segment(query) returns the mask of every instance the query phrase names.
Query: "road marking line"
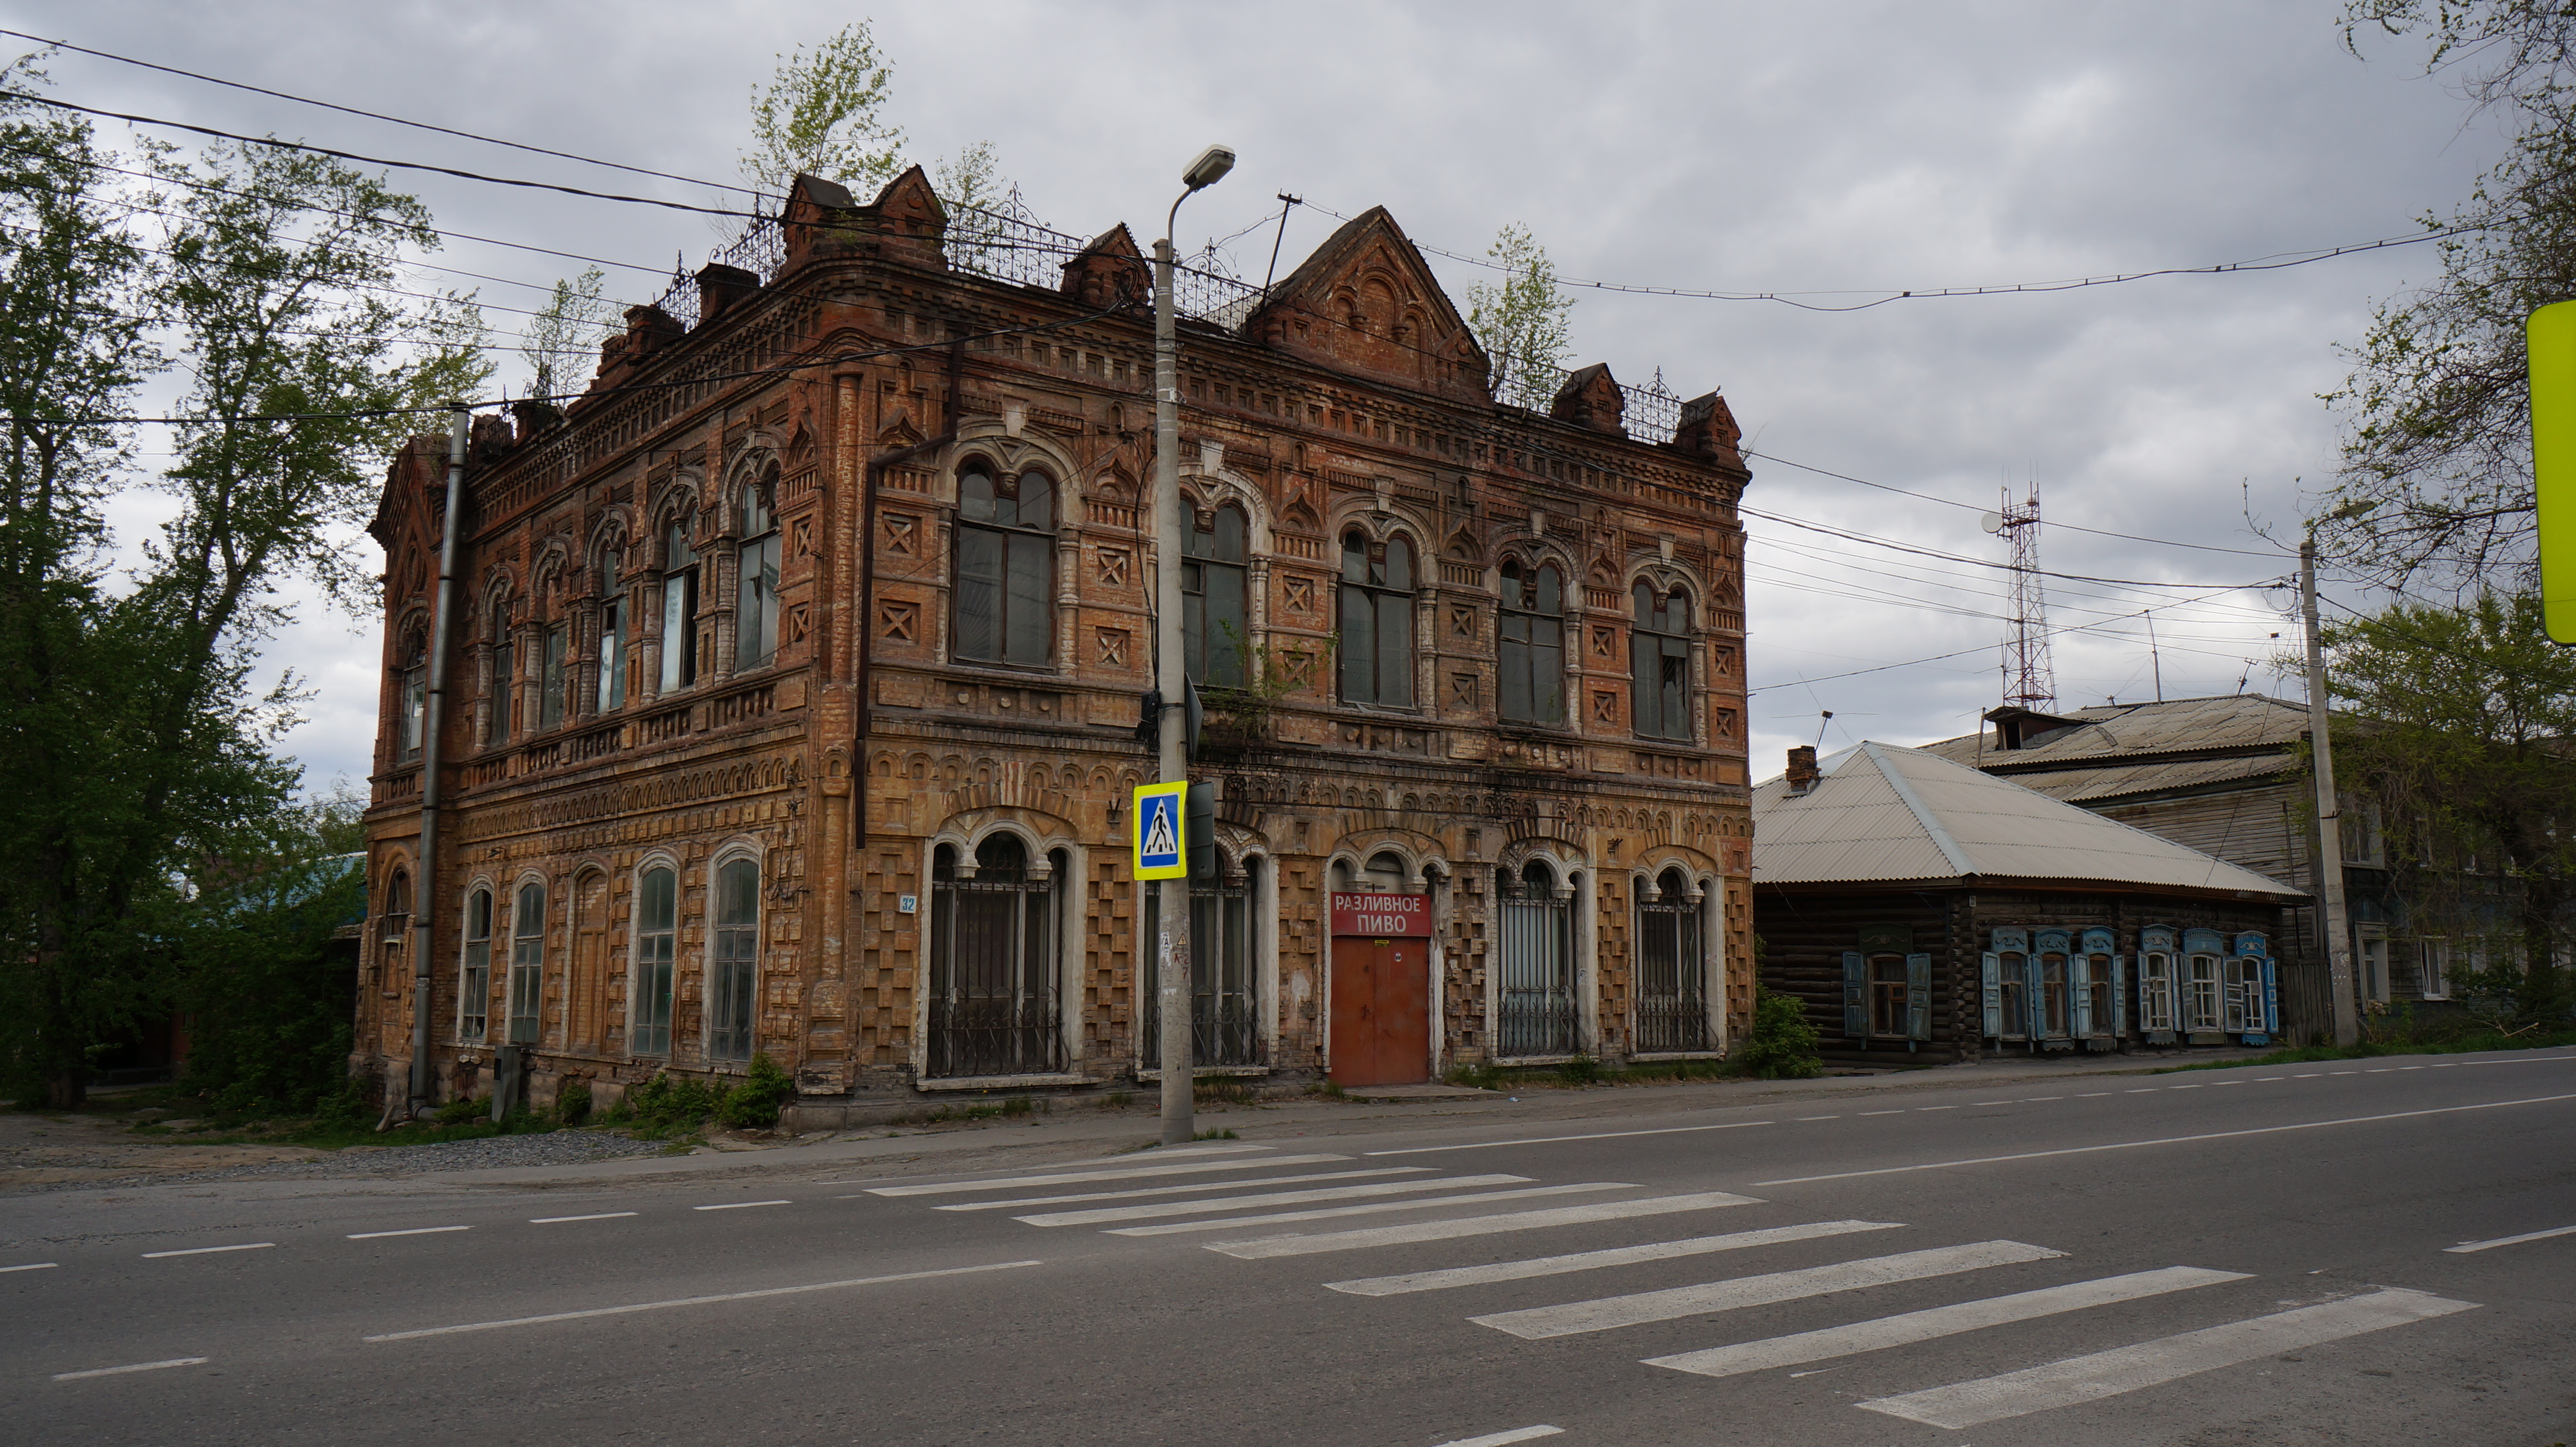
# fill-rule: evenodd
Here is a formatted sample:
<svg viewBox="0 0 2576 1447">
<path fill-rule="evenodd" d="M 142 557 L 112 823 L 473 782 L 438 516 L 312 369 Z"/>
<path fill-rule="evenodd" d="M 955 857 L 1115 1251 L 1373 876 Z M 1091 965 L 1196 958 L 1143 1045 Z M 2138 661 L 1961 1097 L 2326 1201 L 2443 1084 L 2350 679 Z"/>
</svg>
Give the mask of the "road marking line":
<svg viewBox="0 0 2576 1447">
<path fill-rule="evenodd" d="M 1800 1123 L 1840 1119 L 1840 1115 L 1825 1115 L 1812 1117 L 1794 1118 Z"/>
<path fill-rule="evenodd" d="M 56 1269 L 59 1263 L 45 1262 L 0 1267 L 0 1275 L 10 1272 L 27 1271 L 43 1269 Z"/>
<path fill-rule="evenodd" d="M 67 1381 L 204 1364 L 211 1359 L 203 1357 L 195 1357 L 136 1364 L 100 1369 L 53 1374 L 52 1381 Z"/>
<path fill-rule="evenodd" d="M 2204 1084 L 2186 1084 L 2166 1087 L 2166 1089 L 2173 1090 L 2183 1090 L 2200 1088 L 2204 1088 Z"/>
<path fill-rule="evenodd" d="M 2398 1067 L 2402 1071 L 2413 1071 L 2427 1068 L 2422 1066 L 2409 1066 L 2407 1067 Z"/>
<path fill-rule="evenodd" d="M 2044 1097 L 2023 1098 L 2021 1103 L 2035 1103 L 2052 1102 L 2062 1100 L 2062 1096 Z"/>
<path fill-rule="evenodd" d="M 1862 1117 L 1880 1116 L 1906 1113 L 1903 1109 L 1861 1112 L 1857 1114 Z"/>
<path fill-rule="evenodd" d="M 2254 1083 L 2266 1083 L 2282 1081 L 2286 1077 L 2260 1077 L 2255 1079 Z"/>
<path fill-rule="evenodd" d="M 1323 1201 L 1385 1196 L 1472 1187 L 1521 1184 L 1533 1178 L 1509 1174 L 1486 1175 L 1387 1182 L 1186 1201 L 1172 1201 L 1016 1216 L 1011 1219 L 1033 1226 L 1050 1227 L 1231 1211 Z"/>
<path fill-rule="evenodd" d="M 2455 1068 L 2460 1062 L 2436 1062 L 2429 1068 Z M 2410 1067 L 2413 1068 L 2423 1068 L 2421 1067 Z"/>
<path fill-rule="evenodd" d="M 2391 1073 L 2393 1068 L 2371 1068 L 2361 1073 Z M 2340 1073 L 2351 1073 L 2349 1072 L 2337 1072 Z"/>
<path fill-rule="evenodd" d="M 2001 1106 L 2016 1103 L 2016 1101 L 2007 1099 L 1971 1103 L 1981 1107 L 1988 1106 Z"/>
<path fill-rule="evenodd" d="M 2259 1360 L 2276 1354 L 2471 1309 L 2479 1305 L 2402 1289 L 2387 1289 L 2362 1296 L 2174 1335 L 1993 1377 L 1857 1403 L 1865 1409 L 1954 1430 L 2039 1411 L 2083 1404 L 2223 1367 Z"/>
<path fill-rule="evenodd" d="M 464 1225 L 447 1226 L 381 1231 L 349 1234 L 346 1239 L 358 1240 L 467 1231 L 472 1227 Z"/>
<path fill-rule="evenodd" d="M 632 1304 L 475 1323 L 363 1336 L 365 1342 L 387 1342 L 599 1317 L 679 1307 L 775 1297 L 853 1287 L 974 1274 L 1042 1265 L 1039 1260 L 1021 1260 L 984 1265 L 928 1270 L 880 1276 Z"/>
<path fill-rule="evenodd" d="M 793 1203 L 789 1199 L 768 1200 L 712 1204 L 695 1206 L 690 1209 L 697 1211 L 710 1211 L 787 1205 Z"/>
<path fill-rule="evenodd" d="M 1303 1154 L 1252 1160 L 1203 1161 L 1184 1164 L 1070 1171 L 1044 1175 L 1025 1175 L 977 1180 L 873 1188 L 863 1194 L 885 1197 L 904 1197 L 1050 1186 L 1061 1183 L 1150 1178 L 1181 1174 L 1250 1169 L 1349 1160 L 1350 1156 L 1338 1154 Z"/>
<path fill-rule="evenodd" d="M 275 1244 L 263 1242 L 143 1253 L 144 1259 L 154 1259 L 273 1248 Z"/>
<path fill-rule="evenodd" d="M 1455 1439 L 1438 1447 L 1507 1447 L 1512 1444 L 1560 1434 L 1563 1429 L 1543 1424 L 1465 1439 Z"/>
<path fill-rule="evenodd" d="M 2077 1098 L 2104 1098 L 2114 1093 L 2112 1092 L 2093 1092 L 2079 1095 Z"/>
<path fill-rule="evenodd" d="M 1455 1439 L 1438 1447 L 1507 1447 L 1512 1444 L 1560 1434 L 1563 1429 L 1543 1424 L 1465 1439 Z"/>
<path fill-rule="evenodd" d="M 2347 1076 L 2354 1075 L 2362 1072 L 2350 1071 L 2337 1071 L 2327 1073 L 2334 1076 Z"/>
<path fill-rule="evenodd" d="M 565 1216 L 548 1218 L 531 1218 L 530 1224 L 551 1224 L 631 1217 L 640 1214 L 633 1211 L 615 1212 Z"/>
<path fill-rule="evenodd" d="M 2127 1090 L 2123 1093 L 2152 1093 L 2161 1088 L 2151 1087 L 2137 1088 Z"/>
<path fill-rule="evenodd" d="M 2576 1234 L 2576 1226 L 2566 1226 L 2481 1241 L 2469 1241 L 2444 1249 L 2448 1254 L 2469 1254 L 2494 1248 L 2567 1235 Z"/>
<path fill-rule="evenodd" d="M 2067 1253 L 2006 1240 L 1992 1240 L 1625 1295 L 1470 1317 L 1469 1321 L 1532 1340 L 1592 1332 L 1806 1298 L 1884 1284 L 2061 1257 Z"/>
<path fill-rule="evenodd" d="M 1429 1167 L 1383 1167 L 1379 1168 L 1182 1185 L 1166 1185 L 1117 1191 L 1080 1193 L 949 1204 L 931 1208 L 942 1212 L 967 1212 L 1153 1196 L 1240 1189 L 1244 1187 L 1363 1178 L 1412 1173 L 1428 1173 L 1438 1169 Z"/>
<path fill-rule="evenodd" d="M 2304 1073 L 2292 1077 L 2298 1079 L 2319 1078 L 2321 1073 Z"/>
<path fill-rule="evenodd" d="M 2227 1081 L 2218 1081 L 2209 1083 L 2213 1088 L 2220 1087 L 2241 1085 L 2248 1082 L 2239 1080 L 2231 1080 Z"/>
<path fill-rule="evenodd" d="M 1448 1146 L 1398 1149 L 1362 1152 L 1364 1156 L 1377 1157 L 1538 1144 L 1661 1135 L 1769 1125 L 1773 1121 L 1750 1121 L 1686 1127 L 1668 1128 L 1472 1143 Z"/>
<path fill-rule="evenodd" d="M 1207 1249 L 1243 1259 L 1259 1259 L 1406 1244 L 1569 1225 L 1577 1225 L 1762 1203 L 1756 1199 L 1720 1191 L 1630 1200 L 1331 1232 L 1289 1235 L 1205 1244 Z"/>
<path fill-rule="evenodd" d="M 1138 1227 L 1114 1228 L 1106 1233 L 1127 1236 L 1148 1236 L 1335 1218 L 1356 1215 L 1606 1190 L 1636 1188 L 1634 1183 L 1605 1182 L 1524 1188 L 1451 1197 L 1437 1197 L 1369 1203 L 1358 1205 Z"/>
<path fill-rule="evenodd" d="M 1327 1289 L 1360 1296 L 1386 1296 L 1546 1276 L 1860 1232 L 1902 1228 L 1903 1223 L 1845 1220 L 1820 1222 L 1522 1260 L 1325 1283 Z"/>
<path fill-rule="evenodd" d="M 2186 1267 L 2171 1267 L 1955 1304 L 1729 1346 L 1648 1359 L 1643 1363 L 1715 1378 L 1823 1360 L 1925 1341 L 1978 1329 L 2250 1277 L 2246 1274 Z"/>
<path fill-rule="evenodd" d="M 1938 1111 L 1958 1108 L 1954 1105 L 1942 1105 L 1938 1106 L 1916 1108 L 1920 1111 Z"/>
<path fill-rule="evenodd" d="M 1756 1182 L 1757 1187 L 1807 1183 L 2110 1151 L 2254 1136 L 2291 1131 L 2387 1121 L 2505 1107 L 2576 1100 L 2576 1094 L 2557 1095 L 2312 1122 L 2050 1150 Z"/>
</svg>

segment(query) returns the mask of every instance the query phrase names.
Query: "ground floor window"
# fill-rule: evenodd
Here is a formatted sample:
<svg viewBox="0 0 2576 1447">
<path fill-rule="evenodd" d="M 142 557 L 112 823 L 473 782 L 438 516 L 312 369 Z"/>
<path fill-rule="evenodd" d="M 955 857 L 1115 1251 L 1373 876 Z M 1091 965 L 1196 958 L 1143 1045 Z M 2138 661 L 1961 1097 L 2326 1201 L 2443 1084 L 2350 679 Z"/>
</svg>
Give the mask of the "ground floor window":
<svg viewBox="0 0 2576 1447">
<path fill-rule="evenodd" d="M 1498 993 L 1494 1053 L 1504 1058 L 1574 1054 L 1582 1048 L 1572 945 L 1573 890 L 1561 887 L 1550 865 L 1532 859 L 1514 876 L 1499 879 Z"/>
<path fill-rule="evenodd" d="M 2082 1029 L 2078 1033 L 2088 1036 L 2105 1036 L 2117 1033 L 2114 999 L 2115 964 L 2112 955 L 2098 953 L 2077 957 L 2083 975 L 2079 1000 Z"/>
<path fill-rule="evenodd" d="M 509 1005 L 509 1043 L 525 1045 L 539 1043 L 542 1011 L 543 933 L 547 892 L 542 884 L 533 881 L 520 885 L 513 910 Z"/>
<path fill-rule="evenodd" d="M 487 1027 L 494 903 L 490 889 L 477 888 L 468 894 L 464 926 L 464 953 L 460 979 L 458 1035 L 463 1041 L 479 1041 L 485 1038 Z"/>
<path fill-rule="evenodd" d="M 711 937 L 710 978 L 708 988 L 708 1058 L 720 1061 L 745 1061 L 753 1051 L 759 929 L 759 863 L 750 859 L 734 859 L 717 870 Z"/>
<path fill-rule="evenodd" d="M 940 845 L 934 859 L 927 1076 L 965 1077 L 1059 1072 L 1064 1060 L 1058 1001 L 1058 910 L 1055 882 L 1063 874 L 1061 854 L 1052 868 L 1034 867 L 1026 846 L 1016 835 L 994 834 L 964 860 L 954 845 Z"/>
<path fill-rule="evenodd" d="M 646 869 L 639 881 L 635 953 L 633 1022 L 630 1030 L 631 1052 L 640 1056 L 664 1056 L 669 1053 L 676 935 L 676 874 L 668 867 Z"/>
<path fill-rule="evenodd" d="M 2226 1029 L 2231 1033 L 2265 1033 L 2267 1026 L 2262 958 L 2242 955 L 2228 961 L 2226 975 Z"/>
<path fill-rule="evenodd" d="M 2039 986 L 2042 1015 L 2040 1032 L 2050 1039 L 2062 1039 L 2071 1036 L 2069 963 L 2066 954 L 2051 951 L 2041 956 Z"/>
<path fill-rule="evenodd" d="M 1904 957 L 1897 955 L 1871 956 L 1869 969 L 1870 1033 L 1877 1036 L 1902 1037 L 1906 1035 L 1909 999 L 1907 972 Z"/>
<path fill-rule="evenodd" d="M 2150 1031 L 2171 1031 L 2175 1029 L 2175 985 L 2173 959 L 2169 952 L 2149 952 L 2142 957 L 2140 987 L 2141 1028 Z"/>
<path fill-rule="evenodd" d="M 2445 938 L 2426 938 L 2421 941 L 2419 992 L 2424 999 L 2447 998 L 2451 956 L 2451 941 Z"/>
<path fill-rule="evenodd" d="M 1706 965 L 1702 942 L 1701 907 L 1688 879 L 1679 868 L 1670 868 L 1657 879 L 1654 900 L 1640 899 L 1637 907 L 1636 1012 L 1634 1051 L 1641 1053 L 1704 1051 L 1711 1048 L 1707 1014 Z"/>
<path fill-rule="evenodd" d="M 2364 936 L 2359 941 L 2360 987 L 2362 999 L 2367 1002 L 2384 1002 L 2388 1001 L 2389 961 L 2389 942 L 2382 936 Z"/>
<path fill-rule="evenodd" d="M 2184 1028 L 2191 1031 L 2208 1032 L 2221 1030 L 2224 1024 L 2221 1009 L 2222 993 L 2218 959 L 2213 955 L 2197 953 L 2188 956 L 2184 1000 L 2186 1018 Z"/>
<path fill-rule="evenodd" d="M 1249 861 L 1238 871 L 1221 870 L 1219 879 L 1190 881 L 1191 947 L 1192 1066 L 1252 1066 L 1265 1063 L 1265 1048 L 1258 1018 L 1258 968 L 1254 913 L 1257 906 L 1259 861 Z M 1161 1039 L 1159 951 L 1143 948 L 1144 1003 L 1140 1057 L 1146 1068 L 1161 1069 Z M 1140 938 L 1152 939 L 1160 908 L 1160 884 L 1148 885 Z"/>
<path fill-rule="evenodd" d="M 1999 1039 L 2028 1039 L 2030 1032 L 2029 956 L 2020 950 L 1998 951 Z"/>
</svg>

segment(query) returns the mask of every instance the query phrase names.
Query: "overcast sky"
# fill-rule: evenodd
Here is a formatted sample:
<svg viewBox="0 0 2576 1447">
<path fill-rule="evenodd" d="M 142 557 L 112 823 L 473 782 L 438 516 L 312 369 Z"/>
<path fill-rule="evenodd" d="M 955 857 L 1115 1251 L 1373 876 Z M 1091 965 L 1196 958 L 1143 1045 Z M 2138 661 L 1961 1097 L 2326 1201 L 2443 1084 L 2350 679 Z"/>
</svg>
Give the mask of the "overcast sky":
<svg viewBox="0 0 2576 1447">
<path fill-rule="evenodd" d="M 1856 303 L 1889 290 L 2018 283 L 2237 261 L 2405 235 L 2461 198 L 2500 148 L 2406 42 L 2376 39 L 2351 56 L 2328 3 L 1936 4 L 983 4 L 952 0 L 879 11 L 874 30 L 895 67 L 893 113 L 922 161 L 989 140 L 1039 218 L 1086 236 L 1122 219 L 1150 237 L 1186 160 L 1210 140 L 1237 147 L 1239 168 L 1183 211 L 1185 247 L 1251 226 L 1293 192 L 1282 274 L 1344 216 L 1384 203 L 1417 242 L 1475 256 L 1507 222 L 1530 226 L 1568 277 Z M 1978 528 L 2003 484 L 2041 489 L 2047 569 L 2158 585 L 2050 581 L 2052 644 L 2061 706 L 2155 696 L 2143 609 L 2154 607 L 2165 696 L 2284 690 L 2263 661 L 2296 632 L 2250 587 L 2288 571 L 2246 516 L 2295 540 L 2303 487 L 2333 470 L 2339 419 L 2322 404 L 2375 302 L 2436 274 L 2434 248 L 2422 244 L 2282 270 L 2160 278 L 2051 294 L 1901 300 L 1862 311 L 1577 291 L 1573 359 L 1691 395 L 1721 386 L 1755 450 L 1749 508 L 1999 564 L 2005 548 Z M 752 89 L 793 44 L 821 39 L 860 12 L 838 4 L 134 4 L 6 0 L 6 27 L 295 94 L 693 177 L 731 179 Z M 1999 699 L 2004 575 L 1748 517 L 1754 776 L 1836 713 L 1823 742 L 1920 742 L 1964 732 Z M 708 201 L 713 193 L 353 118 L 73 54 L 50 65 L 63 100 L 492 173 Z M 609 281 L 626 301 L 656 294 L 676 251 L 696 266 L 714 238 L 704 217 L 537 193 L 399 172 L 450 229 L 638 264 Z M 366 775 L 375 720 L 376 625 L 302 603 L 298 625 L 269 648 L 318 690 L 290 743 L 315 787 Z M 509 248 L 455 243 L 435 261 L 533 286 L 480 285 L 485 302 L 527 308 L 569 263 Z M 1231 249 L 1257 277 L 1273 230 L 1258 228 Z M 1932 495 L 1923 501 L 1800 470 L 1791 462 Z M 1433 256 L 1454 298 L 1483 274 Z"/>
</svg>

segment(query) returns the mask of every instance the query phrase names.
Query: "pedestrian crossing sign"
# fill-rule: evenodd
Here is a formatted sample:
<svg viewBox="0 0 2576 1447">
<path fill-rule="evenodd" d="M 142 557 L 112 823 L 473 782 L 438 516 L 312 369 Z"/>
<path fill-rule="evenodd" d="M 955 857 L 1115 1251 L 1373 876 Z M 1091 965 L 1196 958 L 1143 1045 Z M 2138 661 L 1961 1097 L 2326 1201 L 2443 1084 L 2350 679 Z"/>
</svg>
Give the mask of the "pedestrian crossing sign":
<svg viewBox="0 0 2576 1447">
<path fill-rule="evenodd" d="M 1185 780 L 1139 785 L 1134 792 L 1134 832 L 1133 877 L 1139 880 L 1179 879 L 1187 876 L 1184 802 L 1188 785 Z"/>
</svg>

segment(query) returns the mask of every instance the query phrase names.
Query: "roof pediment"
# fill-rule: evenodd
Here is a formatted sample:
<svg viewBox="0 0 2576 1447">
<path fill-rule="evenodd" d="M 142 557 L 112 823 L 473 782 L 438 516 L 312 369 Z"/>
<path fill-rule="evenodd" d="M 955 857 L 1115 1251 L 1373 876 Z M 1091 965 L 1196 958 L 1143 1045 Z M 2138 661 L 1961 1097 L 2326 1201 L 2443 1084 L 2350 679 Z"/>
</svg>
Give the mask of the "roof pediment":
<svg viewBox="0 0 2576 1447">
<path fill-rule="evenodd" d="M 1273 291 L 1245 324 L 1245 335 L 1265 345 L 1312 359 L 1334 369 L 1466 399 L 1490 401 L 1490 362 L 1417 250 L 1384 207 L 1375 207 L 1346 223 Z"/>
</svg>

